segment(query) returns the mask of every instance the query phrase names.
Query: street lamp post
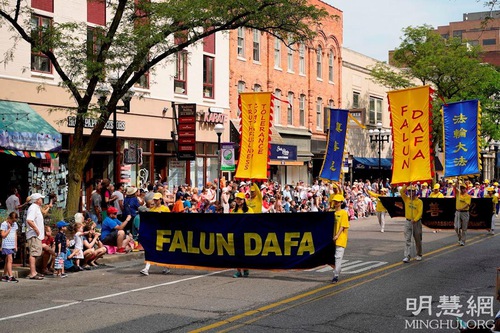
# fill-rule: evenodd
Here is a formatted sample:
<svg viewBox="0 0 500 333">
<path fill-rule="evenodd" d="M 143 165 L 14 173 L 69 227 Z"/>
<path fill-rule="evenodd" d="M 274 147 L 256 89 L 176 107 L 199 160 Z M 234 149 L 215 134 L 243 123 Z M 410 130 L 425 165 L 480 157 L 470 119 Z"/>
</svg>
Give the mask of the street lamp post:
<svg viewBox="0 0 500 333">
<path fill-rule="evenodd" d="M 224 131 L 224 125 L 219 123 L 214 126 L 214 131 L 216 132 L 218 139 L 218 167 L 217 171 L 218 173 L 217 198 L 217 200 L 221 201 L 220 200 L 221 182 L 221 136 Z"/>
<path fill-rule="evenodd" d="M 378 162 L 379 178 L 382 180 L 381 159 L 382 143 L 385 142 L 389 142 L 390 135 L 390 131 L 389 130 L 385 130 L 382 128 L 382 124 L 383 123 L 379 122 L 376 125 L 376 129 L 370 129 L 369 131 L 370 143 L 378 143 Z"/>
</svg>

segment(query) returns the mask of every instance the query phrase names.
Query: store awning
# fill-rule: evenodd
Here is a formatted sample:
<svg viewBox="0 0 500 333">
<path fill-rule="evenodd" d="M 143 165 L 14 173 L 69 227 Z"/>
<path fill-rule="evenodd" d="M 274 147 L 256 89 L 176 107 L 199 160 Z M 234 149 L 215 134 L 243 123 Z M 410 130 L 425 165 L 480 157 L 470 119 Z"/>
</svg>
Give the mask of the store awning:
<svg viewBox="0 0 500 333">
<path fill-rule="evenodd" d="M 23 157 L 46 158 L 54 158 L 61 149 L 62 135 L 26 103 L 13 102 L 9 101 L 0 101 L 0 153 L 4 153 L 15 156 Z"/>
<path fill-rule="evenodd" d="M 379 167 L 379 159 L 377 158 L 355 157 L 353 157 L 353 169 L 358 170 L 365 169 L 369 170 L 374 169 L 378 169 Z M 392 168 L 392 160 L 388 158 L 381 158 L 380 161 L 380 166 L 382 170 L 391 170 Z"/>
</svg>

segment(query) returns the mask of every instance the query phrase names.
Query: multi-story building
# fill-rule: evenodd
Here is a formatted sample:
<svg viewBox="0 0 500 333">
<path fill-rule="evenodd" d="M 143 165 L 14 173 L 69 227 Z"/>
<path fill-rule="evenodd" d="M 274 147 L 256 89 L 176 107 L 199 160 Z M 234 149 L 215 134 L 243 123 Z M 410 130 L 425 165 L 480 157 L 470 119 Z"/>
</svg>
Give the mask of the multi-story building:
<svg viewBox="0 0 500 333">
<path fill-rule="evenodd" d="M 483 49 L 482 57 L 483 61 L 496 66 L 500 66 L 500 11 L 486 11 L 488 12 L 464 13 L 462 21 L 452 22 L 445 26 L 438 26 L 437 31 L 443 38 L 456 37 L 460 38 L 471 45 L 478 45 Z"/>
<path fill-rule="evenodd" d="M 131 99 L 130 113 L 119 111 L 117 115 L 118 142 L 114 143 L 111 130 L 104 130 L 85 169 L 84 182 L 88 194 L 94 179 L 109 177 L 115 182 L 123 181 L 133 185 L 159 180 L 166 181 L 172 186 L 187 182 L 195 186 L 202 186 L 209 180 L 217 179 L 217 135 L 213 130 L 214 124 L 228 119 L 229 95 L 229 45 L 227 37 L 218 33 L 172 57 L 149 73 L 135 87 L 136 95 Z M 45 55 L 32 52 L 29 44 L 21 41 L 15 49 L 12 60 L 1 65 L 0 76 L 0 132 L 15 129 L 16 125 L 27 119 L 34 123 L 35 116 L 26 115 L 30 112 L 41 115 L 40 122 L 47 123 L 62 135 L 62 150 L 57 159 L 22 158 L 0 153 L 0 181 L 3 185 L 0 191 L 0 200 L 4 202 L 9 186 L 14 185 L 19 187 L 23 196 L 27 195 L 29 185 L 35 188 L 37 179 L 44 176 L 43 170 L 53 172 L 55 167 L 61 171 L 61 179 L 65 177 L 64 171 L 72 141 L 74 130 L 70 116 L 76 105 L 70 94 L 60 86 L 61 80 Z M 32 14 L 31 21 L 32 27 L 71 21 L 85 23 L 88 28 L 84 35 L 93 39 L 93 32 L 112 18 L 105 8 L 106 2 L 79 0 L 31 0 Z M 172 108 L 172 101 L 177 104 L 196 104 L 196 159 L 189 161 L 177 161 L 171 133 L 175 133 Z M 12 49 L 14 32 L 10 30 L 7 24 L 0 26 L 0 48 L 2 55 Z M 142 164 L 123 164 L 123 151 L 133 146 L 142 148 Z M 27 107 L 10 122 L 6 117 L 12 114 L 12 102 L 18 102 Z M 113 149 L 118 151 L 119 162 L 113 163 Z M 89 134 L 94 124 L 90 119 L 85 134 Z M 54 188 L 38 188 L 46 193 L 58 190 Z M 222 134 L 222 140 L 227 140 L 229 131 Z M 199 75 L 205 71 L 211 75 Z"/>
<path fill-rule="evenodd" d="M 311 0 L 310 3 L 321 7 L 338 18 L 325 20 L 318 25 L 317 36 L 313 41 L 289 46 L 278 38 L 254 29 L 241 28 L 230 32 L 229 53 L 230 65 L 229 94 L 230 114 L 232 130 L 231 138 L 234 143 L 238 135 L 239 120 L 238 107 L 238 96 L 239 92 L 260 91 L 272 92 L 275 98 L 273 132 L 271 143 L 273 149 L 280 145 L 285 145 L 287 149 L 296 151 L 297 160 L 285 161 L 271 158 L 270 178 L 285 183 L 295 183 L 301 180 L 307 182 L 318 176 L 323 163 L 326 146 L 328 121 L 325 107 L 338 107 L 342 104 L 341 92 L 343 20 L 341 11 L 319 0 Z"/>
</svg>

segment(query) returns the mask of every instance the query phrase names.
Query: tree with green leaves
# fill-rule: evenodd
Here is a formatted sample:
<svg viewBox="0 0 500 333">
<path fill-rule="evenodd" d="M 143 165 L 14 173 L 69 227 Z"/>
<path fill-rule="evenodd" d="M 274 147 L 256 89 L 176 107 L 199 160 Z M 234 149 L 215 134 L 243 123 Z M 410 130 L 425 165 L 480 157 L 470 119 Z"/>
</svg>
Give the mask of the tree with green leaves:
<svg viewBox="0 0 500 333">
<path fill-rule="evenodd" d="M 311 40 L 315 35 L 316 28 L 323 19 L 336 19 L 329 15 L 325 9 L 312 5 L 306 0 L 221 0 L 217 1 L 197 0 L 156 1 L 144 0 L 116 0 L 106 1 L 107 11 L 111 14 L 106 25 L 94 31 L 93 46 L 87 39 L 88 28 L 85 22 L 68 21 L 56 22 L 34 31 L 30 27 L 31 8 L 22 0 L 0 0 L 0 25 L 8 24 L 14 35 L 12 47 L 5 52 L 5 61 L 12 60 L 15 55 L 15 48 L 20 43 L 28 43 L 34 52 L 39 52 L 49 59 L 56 73 L 62 80 L 62 85 L 76 101 L 76 124 L 68 164 L 69 175 L 68 180 L 69 187 L 67 205 L 68 216 L 77 211 L 80 193 L 83 170 L 111 114 L 116 110 L 119 100 L 147 73 L 176 53 L 212 34 L 244 27 L 254 28 L 280 38 L 286 44 Z M 111 75 L 116 76 L 111 82 L 110 95 L 104 106 L 95 102 L 96 89 Z M 92 117 L 99 120 L 90 135 L 84 139 L 84 118 Z"/>
<path fill-rule="evenodd" d="M 433 107 L 434 143 L 442 143 L 442 124 L 440 112 L 441 104 L 464 100 L 477 99 L 481 101 L 483 113 L 483 119 L 488 121 L 488 125 L 483 121 L 483 136 L 489 140 L 500 140 L 500 131 L 498 127 L 500 116 L 497 99 L 500 94 L 500 72 L 492 66 L 481 62 L 481 51 L 479 47 L 472 46 L 458 38 L 445 39 L 441 36 L 431 27 L 427 25 L 416 27 L 408 27 L 403 30 L 404 36 L 400 45 L 393 53 L 394 64 L 401 69 L 397 70 L 384 63 L 379 63 L 371 69 L 371 73 L 375 81 L 394 89 L 401 89 L 414 86 L 416 80 L 423 85 L 430 85 L 435 91 L 436 96 Z"/>
</svg>

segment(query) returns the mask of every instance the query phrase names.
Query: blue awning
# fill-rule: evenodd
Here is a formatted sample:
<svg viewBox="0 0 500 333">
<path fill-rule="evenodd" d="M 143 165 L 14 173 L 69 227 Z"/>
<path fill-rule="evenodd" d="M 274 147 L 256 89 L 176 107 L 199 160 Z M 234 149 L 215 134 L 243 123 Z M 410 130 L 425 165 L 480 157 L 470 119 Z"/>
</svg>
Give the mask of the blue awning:
<svg viewBox="0 0 500 333">
<path fill-rule="evenodd" d="M 377 158 L 355 157 L 353 157 L 353 169 L 358 170 L 370 170 L 375 169 L 373 170 L 378 170 L 379 166 L 379 159 Z M 391 170 L 392 168 L 392 159 L 388 158 L 381 158 L 380 161 L 380 166 L 382 170 Z"/>
</svg>

